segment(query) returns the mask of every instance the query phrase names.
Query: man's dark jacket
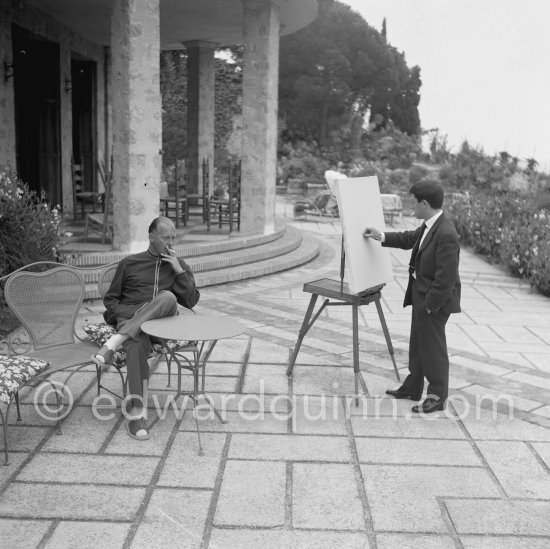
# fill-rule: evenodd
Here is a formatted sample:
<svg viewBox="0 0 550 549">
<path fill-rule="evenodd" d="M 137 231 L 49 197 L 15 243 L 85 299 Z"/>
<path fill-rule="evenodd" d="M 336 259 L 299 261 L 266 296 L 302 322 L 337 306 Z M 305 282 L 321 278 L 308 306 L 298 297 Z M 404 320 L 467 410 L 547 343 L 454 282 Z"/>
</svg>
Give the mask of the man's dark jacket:
<svg viewBox="0 0 550 549">
<path fill-rule="evenodd" d="M 458 235 L 453 223 L 442 213 L 426 235 L 416 256 L 414 266 L 418 291 L 424 296 L 426 308 L 433 312 L 442 311 L 448 313 L 455 313 L 460 312 L 461 285 L 458 270 L 460 249 Z M 382 246 L 406 249 L 412 249 L 421 231 L 421 227 L 413 231 L 393 232 L 385 232 L 385 241 Z M 412 305 L 412 275 L 410 275 L 403 306 Z"/>
</svg>

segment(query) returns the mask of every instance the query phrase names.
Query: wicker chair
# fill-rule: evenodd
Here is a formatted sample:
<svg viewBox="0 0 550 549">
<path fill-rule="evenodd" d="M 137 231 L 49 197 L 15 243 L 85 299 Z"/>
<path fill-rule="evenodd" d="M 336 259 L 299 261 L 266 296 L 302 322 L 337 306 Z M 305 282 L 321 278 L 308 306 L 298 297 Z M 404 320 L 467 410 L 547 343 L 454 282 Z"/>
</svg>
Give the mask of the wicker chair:
<svg viewBox="0 0 550 549">
<path fill-rule="evenodd" d="M 116 334 L 116 329 L 108 324 L 103 323 L 99 324 L 87 324 L 83 328 L 90 338 L 99 346 L 103 345 L 112 335 Z M 196 342 L 188 342 L 172 341 L 168 343 L 178 357 L 184 360 L 189 364 L 194 364 L 194 360 L 195 354 L 200 352 Z M 101 297 L 104 297 L 110 286 L 118 266 L 118 261 L 105 266 L 98 279 L 98 291 Z M 121 379 L 122 387 L 122 398 L 126 397 L 127 389 L 127 381 L 122 371 L 126 366 L 126 353 L 123 349 L 119 349 L 114 355 L 113 365 Z M 157 343 L 152 343 L 152 353 L 157 362 L 164 357 L 167 363 L 168 373 L 168 380 L 167 387 L 171 386 L 171 368 L 172 358 L 170 354 L 166 352 L 163 346 Z M 116 396 L 121 397 L 115 393 L 101 383 L 102 369 L 96 365 L 97 381 L 97 391 L 99 396 L 101 389 L 102 389 Z M 195 314 L 194 311 L 179 307 L 180 314 Z M 193 356 L 193 363 L 185 356 L 180 353 L 191 353 Z M 177 373 L 181 376 L 181 371 Z M 94 351 L 97 351 L 97 346 Z"/>
<path fill-rule="evenodd" d="M 18 394 L 23 387 L 34 386 L 46 381 L 52 385 L 57 402 L 58 419 L 57 424 L 58 433 L 61 433 L 59 416 L 64 388 L 70 379 L 78 370 L 91 362 L 90 357 L 96 347 L 92 342 L 78 341 L 75 334 L 75 322 L 83 300 L 85 291 L 84 277 L 77 269 L 64 265 L 46 262 L 41 262 L 27 266 L 4 277 L 5 283 L 4 293 L 8 306 L 28 332 L 33 349 L 25 355 L 11 355 L 0 357 L 0 400 L 7 405 L 5 413 L 0 409 L 4 435 L 5 464 L 8 464 L 8 425 L 10 406 L 15 399 L 19 422 L 21 419 Z M 75 367 L 61 385 L 48 379 L 51 374 Z M 50 269 L 43 272 L 32 272 L 27 269 L 35 267 Z"/>
</svg>

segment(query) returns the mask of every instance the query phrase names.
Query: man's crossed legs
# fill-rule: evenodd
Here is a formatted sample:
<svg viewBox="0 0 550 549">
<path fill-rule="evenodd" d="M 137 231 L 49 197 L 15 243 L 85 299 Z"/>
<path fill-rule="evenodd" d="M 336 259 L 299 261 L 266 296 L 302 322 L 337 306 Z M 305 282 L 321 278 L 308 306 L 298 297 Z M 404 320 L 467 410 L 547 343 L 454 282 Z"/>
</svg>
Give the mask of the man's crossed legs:
<svg viewBox="0 0 550 549">
<path fill-rule="evenodd" d="M 118 333 L 111 337 L 96 354 L 92 356 L 92 360 L 101 367 L 108 365 L 112 362 L 115 351 L 123 344 L 125 348 L 127 357 L 127 375 L 129 394 L 127 398 L 127 403 L 126 415 L 128 419 L 126 426 L 128 434 L 133 438 L 140 440 L 145 440 L 149 438 L 145 417 L 145 412 L 143 408 L 147 406 L 147 385 L 149 377 L 149 368 L 148 359 L 151 348 L 151 340 L 149 336 L 141 331 L 141 326 L 145 321 L 177 315 L 177 301 L 175 295 L 169 291 L 162 290 L 151 301 L 143 305 L 136 311 L 131 319 L 118 319 L 117 328 Z"/>
</svg>

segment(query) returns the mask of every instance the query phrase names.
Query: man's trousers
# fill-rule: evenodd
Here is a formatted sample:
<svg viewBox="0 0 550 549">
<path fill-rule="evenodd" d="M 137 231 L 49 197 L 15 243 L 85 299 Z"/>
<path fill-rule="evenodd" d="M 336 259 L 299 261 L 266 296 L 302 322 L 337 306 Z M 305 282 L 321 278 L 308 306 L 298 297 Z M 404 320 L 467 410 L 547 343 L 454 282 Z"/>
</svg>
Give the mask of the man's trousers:
<svg viewBox="0 0 550 549">
<path fill-rule="evenodd" d="M 127 370 L 128 388 L 130 394 L 143 396 L 143 382 L 149 379 L 149 368 L 148 359 L 151 348 L 151 337 L 141 331 L 141 326 L 145 321 L 177 315 L 177 301 L 175 296 L 171 291 L 162 290 L 149 302 L 140 307 L 131 319 L 121 319 L 117 324 L 117 331 L 121 334 L 127 334 L 129 337 L 124 344 L 127 357 Z"/>
<path fill-rule="evenodd" d="M 448 396 L 449 370 L 449 362 L 445 329 L 449 314 L 441 311 L 428 313 L 425 304 L 425 296 L 417 291 L 416 281 L 412 283 L 412 316 L 409 349 L 409 374 L 401 387 L 411 394 L 420 396 L 423 390 L 425 377 L 428 382 L 427 396 L 445 401 Z"/>
</svg>

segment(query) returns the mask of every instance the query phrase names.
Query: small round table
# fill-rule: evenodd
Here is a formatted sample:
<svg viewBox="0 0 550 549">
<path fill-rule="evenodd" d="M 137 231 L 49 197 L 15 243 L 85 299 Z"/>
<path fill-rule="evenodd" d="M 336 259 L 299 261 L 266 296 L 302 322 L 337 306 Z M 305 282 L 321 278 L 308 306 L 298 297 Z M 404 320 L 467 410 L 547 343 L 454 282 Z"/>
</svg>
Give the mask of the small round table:
<svg viewBox="0 0 550 549">
<path fill-rule="evenodd" d="M 214 406 L 210 398 L 205 392 L 205 372 L 206 364 L 218 340 L 230 338 L 240 335 L 246 331 L 246 327 L 241 323 L 233 318 L 208 315 L 197 315 L 187 314 L 146 321 L 141 326 L 142 331 L 160 340 L 164 348 L 169 361 L 174 360 L 178 367 L 178 390 L 176 398 L 185 393 L 192 399 L 196 408 L 198 398 L 202 395 L 214 412 L 221 423 L 226 423 Z M 182 368 L 191 371 L 193 375 L 193 392 L 181 392 L 181 374 Z M 183 350 L 174 350 L 170 344 L 170 340 L 190 342 Z M 203 454 L 197 417 L 195 413 L 197 433 L 199 440 L 199 455 Z M 193 360 L 188 359 L 183 353 L 193 353 Z M 206 350 L 205 345 L 206 341 L 211 341 Z M 199 375 L 202 379 L 199 388 Z"/>
</svg>

